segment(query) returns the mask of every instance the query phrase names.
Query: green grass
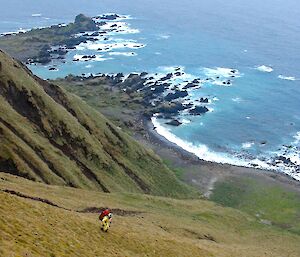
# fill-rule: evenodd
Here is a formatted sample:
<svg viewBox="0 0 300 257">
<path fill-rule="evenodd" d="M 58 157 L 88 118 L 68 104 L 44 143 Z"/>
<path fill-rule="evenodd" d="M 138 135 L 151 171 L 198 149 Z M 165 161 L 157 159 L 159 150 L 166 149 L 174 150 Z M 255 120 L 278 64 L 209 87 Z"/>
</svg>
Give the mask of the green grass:
<svg viewBox="0 0 300 257">
<path fill-rule="evenodd" d="M 0 211 L 0 256 L 68 256 L 119 256 L 138 257 L 142 256 L 187 257 L 193 256 L 202 257 L 214 256 L 227 257 L 259 257 L 263 256 L 274 257 L 283 256 L 298 257 L 300 236 L 271 226 L 264 225 L 250 215 L 234 209 L 221 207 L 212 202 L 204 200 L 182 200 L 138 194 L 105 194 L 100 192 L 57 186 L 52 186 L 34 182 L 0 172 L 0 190 L 7 189 L 22 193 L 24 195 L 46 199 L 62 207 L 73 210 L 69 211 L 50 206 L 44 203 L 26 199 L 0 191 L 1 206 Z M 138 211 L 136 215 L 122 216 L 114 214 L 112 226 L 108 233 L 103 233 L 99 230 L 98 213 L 79 213 L 74 210 L 82 210 L 88 207 L 103 207 L 105 206 L 115 209 Z"/>
<path fill-rule="evenodd" d="M 275 226 L 285 229 L 300 235 L 300 197 L 298 193 L 292 192 L 278 186 L 260 182 L 258 179 L 246 178 L 232 178 L 225 181 L 216 183 L 213 193 L 210 199 L 222 205 L 238 209 L 246 212 L 256 217 L 263 222 L 270 222 Z"/>
<path fill-rule="evenodd" d="M 172 161 L 165 159 L 163 159 L 164 164 L 172 171 L 173 171 L 177 178 L 181 180 L 183 180 L 183 179 L 185 172 L 186 172 L 184 168 L 180 168 L 173 165 Z"/>
<path fill-rule="evenodd" d="M 83 99 L 86 103 L 96 110 L 100 112 L 106 116 L 111 121 L 117 126 L 121 128 L 128 134 L 132 136 L 134 135 L 133 130 L 127 126 L 124 122 L 132 121 L 132 117 L 136 111 L 140 111 L 142 106 L 132 102 L 130 98 L 127 94 L 122 91 L 118 89 L 113 89 L 109 86 L 102 83 L 100 78 L 96 78 L 88 82 L 82 82 L 68 81 L 68 79 L 57 79 L 52 82 L 56 84 L 65 89 L 69 92 L 78 96 Z"/>
</svg>

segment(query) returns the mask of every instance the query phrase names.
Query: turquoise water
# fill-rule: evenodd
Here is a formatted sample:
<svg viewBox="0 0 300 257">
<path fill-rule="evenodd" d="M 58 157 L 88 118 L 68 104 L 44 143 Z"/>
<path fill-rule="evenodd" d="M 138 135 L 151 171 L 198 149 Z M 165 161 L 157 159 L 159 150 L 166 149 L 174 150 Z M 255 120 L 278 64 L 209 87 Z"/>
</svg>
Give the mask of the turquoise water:
<svg viewBox="0 0 300 257">
<path fill-rule="evenodd" d="M 140 48 L 117 48 L 107 52 L 102 52 L 98 61 L 82 62 L 71 62 L 75 54 L 90 54 L 96 52 L 86 47 L 68 54 L 67 63 L 52 63 L 57 66 L 58 71 L 48 71 L 49 66 L 30 66 L 34 73 L 45 78 L 63 77 L 68 74 L 134 72 L 165 73 L 176 66 L 181 66 L 185 71 L 187 78 L 228 77 L 228 70 L 219 68 L 238 69 L 240 76 L 233 79 L 233 83 L 229 88 L 214 82 L 203 83 L 202 88 L 189 92 L 191 99 L 208 96 L 212 101 L 208 106 L 211 111 L 203 116 L 193 117 L 183 114 L 178 118 L 185 123 L 176 128 L 165 125 L 165 120 L 154 120 L 160 134 L 206 160 L 230 163 L 238 165 L 263 167 L 288 173 L 296 179 L 300 179 L 299 171 L 300 161 L 299 155 L 300 139 L 300 23 L 300 4 L 295 0 L 260 1 L 256 0 L 247 2 L 242 0 L 223 1 L 217 0 L 204 1 L 188 0 L 179 2 L 154 0 L 146 1 L 98 1 L 89 2 L 81 0 L 65 1 L 44 1 L 38 4 L 32 0 L 1 2 L 1 6 L 5 6 L 5 14 L 1 10 L 0 32 L 15 31 L 21 28 L 26 29 L 60 23 L 69 23 L 79 12 L 92 16 L 109 12 L 130 15 L 131 19 L 121 20 L 128 25 L 126 34 L 111 35 L 109 44 L 129 42 L 144 45 Z M 275 162 L 281 155 L 290 159 L 290 163 Z"/>
</svg>

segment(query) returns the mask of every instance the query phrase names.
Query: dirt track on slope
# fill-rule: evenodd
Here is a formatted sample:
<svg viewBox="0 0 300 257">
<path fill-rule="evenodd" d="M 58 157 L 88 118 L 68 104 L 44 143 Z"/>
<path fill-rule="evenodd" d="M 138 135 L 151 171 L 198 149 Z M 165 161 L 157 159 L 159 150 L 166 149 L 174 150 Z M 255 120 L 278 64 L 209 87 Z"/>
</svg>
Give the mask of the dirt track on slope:
<svg viewBox="0 0 300 257">
<path fill-rule="evenodd" d="M 28 199 L 35 201 L 38 201 L 51 206 L 54 207 L 68 211 L 72 211 L 80 213 L 95 213 L 99 214 L 104 210 L 108 208 L 106 207 L 88 207 L 82 210 L 74 210 L 63 207 L 56 204 L 47 199 L 43 199 L 43 198 L 26 195 L 20 192 L 15 191 L 13 190 L 5 189 L 1 189 L 0 191 L 23 198 Z M 115 208 L 116 209 L 111 209 L 111 211 L 114 215 L 123 216 L 133 216 L 143 213 L 139 211 L 126 210 Z"/>
</svg>

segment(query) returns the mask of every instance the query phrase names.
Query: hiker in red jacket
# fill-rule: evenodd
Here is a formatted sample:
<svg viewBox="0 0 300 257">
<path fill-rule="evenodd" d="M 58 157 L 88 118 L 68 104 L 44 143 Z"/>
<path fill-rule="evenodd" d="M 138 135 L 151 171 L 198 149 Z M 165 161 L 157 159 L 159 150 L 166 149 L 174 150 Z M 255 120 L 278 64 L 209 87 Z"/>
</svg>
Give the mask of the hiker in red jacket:
<svg viewBox="0 0 300 257">
<path fill-rule="evenodd" d="M 102 221 L 105 216 L 108 216 L 111 220 L 111 216 L 110 213 L 111 215 L 111 210 L 109 209 L 104 209 L 106 210 L 102 211 L 99 217 L 99 221 L 100 219 Z"/>
<path fill-rule="evenodd" d="M 108 229 L 112 220 L 112 214 L 110 209 L 106 209 L 102 211 L 99 217 L 99 219 L 101 222 L 101 230 L 105 231 L 106 233 Z"/>
</svg>

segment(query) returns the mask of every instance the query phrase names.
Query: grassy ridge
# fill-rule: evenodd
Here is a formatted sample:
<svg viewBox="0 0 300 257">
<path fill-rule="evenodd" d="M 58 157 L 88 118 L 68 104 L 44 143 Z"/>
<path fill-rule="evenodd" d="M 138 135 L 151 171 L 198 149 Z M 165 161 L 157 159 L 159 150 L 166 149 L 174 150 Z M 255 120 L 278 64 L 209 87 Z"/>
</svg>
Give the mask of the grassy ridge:
<svg viewBox="0 0 300 257">
<path fill-rule="evenodd" d="M 19 63 L 12 59 L 4 53 L 0 51 L 0 110 L 1 114 L 0 121 L 0 170 L 49 184 L 66 185 L 74 187 L 96 189 L 106 192 L 124 192 L 145 193 L 169 196 L 184 197 L 195 195 L 189 188 L 179 181 L 176 177 L 153 152 L 140 145 L 114 125 L 102 115 L 90 107 L 77 97 L 66 92 L 59 87 L 35 77 Z"/>
<path fill-rule="evenodd" d="M 0 191 L 1 208 L 0 213 L 0 256 L 9 256 L 12 252 L 14 256 L 86 256 L 176 256 L 246 256 L 287 256 L 296 257 L 300 250 L 299 241 L 300 237 L 275 227 L 262 224 L 257 221 L 255 217 L 230 208 L 221 207 L 211 202 L 202 200 L 181 200 L 137 194 L 104 194 L 99 192 L 68 188 L 59 186 L 49 186 L 9 175 L 0 173 L 0 190 L 8 189 L 16 191 L 26 195 L 47 199 L 58 205 L 74 211 L 68 211 L 39 202 L 5 193 Z M 75 210 L 82 210 L 88 207 L 103 207 L 105 206 L 125 211 L 136 211 L 135 215 L 124 215 L 116 211 L 111 229 L 107 234 L 101 233 L 97 219 L 97 213 L 79 213 Z"/>
</svg>

